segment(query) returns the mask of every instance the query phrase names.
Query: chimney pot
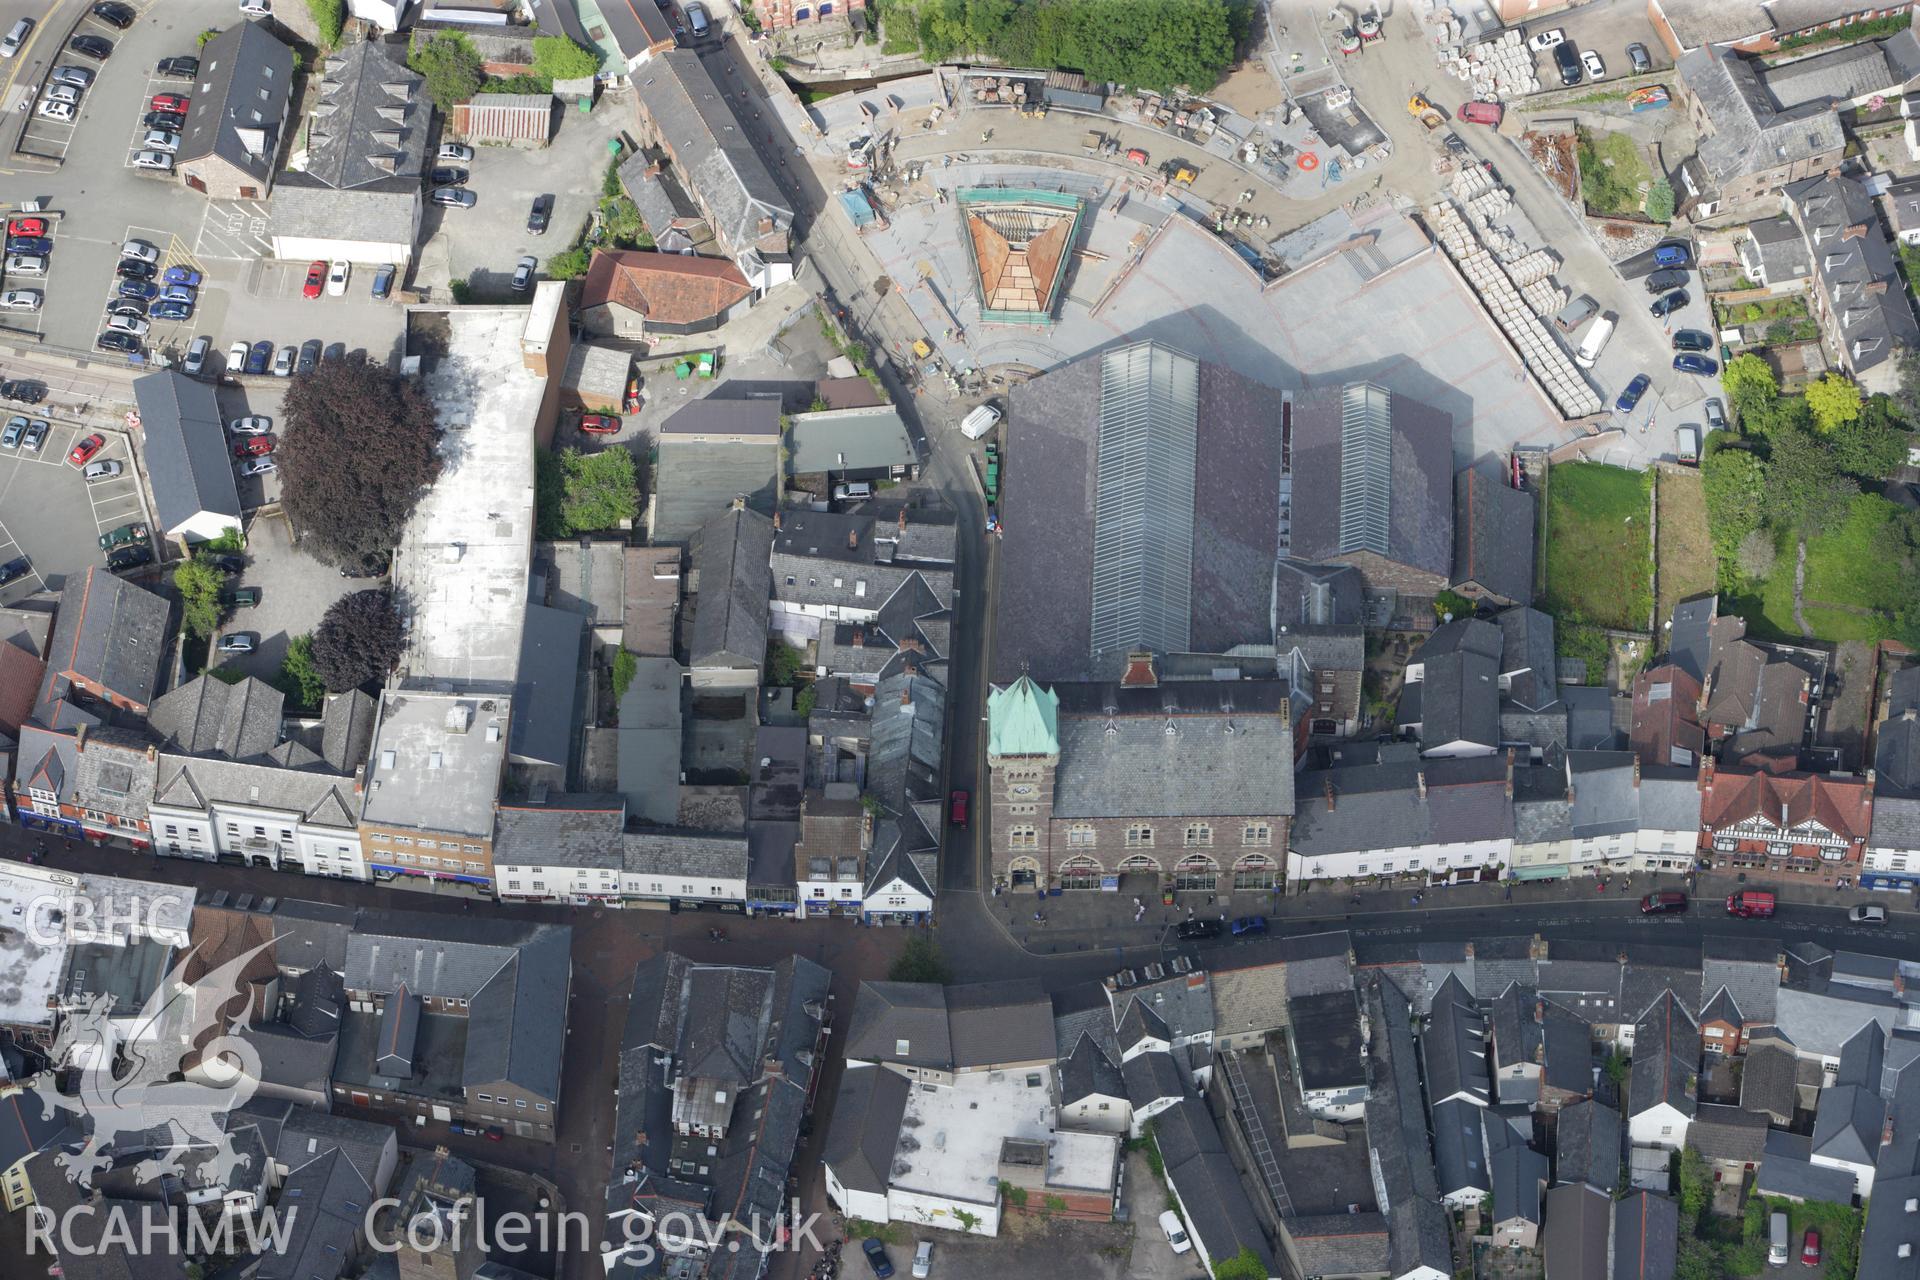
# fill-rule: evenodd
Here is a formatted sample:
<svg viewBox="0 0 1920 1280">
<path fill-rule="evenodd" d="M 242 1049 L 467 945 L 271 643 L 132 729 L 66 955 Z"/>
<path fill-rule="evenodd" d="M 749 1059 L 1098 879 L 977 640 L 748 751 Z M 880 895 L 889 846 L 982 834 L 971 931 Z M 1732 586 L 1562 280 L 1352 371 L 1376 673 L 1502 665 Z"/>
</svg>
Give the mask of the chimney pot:
<svg viewBox="0 0 1920 1280">
<path fill-rule="evenodd" d="M 897 526 L 899 531 L 904 532 L 907 526 L 907 510 L 903 506 L 898 515 Z"/>
<path fill-rule="evenodd" d="M 847 545 L 849 550 L 857 550 L 859 543 L 859 535 L 857 529 L 849 529 L 847 537 Z"/>
<path fill-rule="evenodd" d="M 1334 811 L 1336 806 L 1334 785 L 1331 775 L 1324 779 L 1324 790 L 1328 812 Z"/>
<path fill-rule="evenodd" d="M 781 510 L 776 509 L 772 517 L 772 523 L 776 532 L 782 531 L 783 522 Z"/>
</svg>

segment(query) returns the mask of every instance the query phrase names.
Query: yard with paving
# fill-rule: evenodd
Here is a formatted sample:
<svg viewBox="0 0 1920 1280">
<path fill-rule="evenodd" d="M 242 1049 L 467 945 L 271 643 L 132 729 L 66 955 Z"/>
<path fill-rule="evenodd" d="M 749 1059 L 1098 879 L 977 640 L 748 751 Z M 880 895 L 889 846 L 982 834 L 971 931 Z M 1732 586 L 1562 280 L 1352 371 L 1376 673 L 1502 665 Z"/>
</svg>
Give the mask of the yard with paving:
<svg viewBox="0 0 1920 1280">
<path fill-rule="evenodd" d="M 1538 605 L 1559 620 L 1634 631 L 1647 631 L 1652 609 L 1649 532 L 1651 474 L 1602 464 L 1581 462 L 1552 467 L 1546 484 L 1546 592 Z"/>
</svg>

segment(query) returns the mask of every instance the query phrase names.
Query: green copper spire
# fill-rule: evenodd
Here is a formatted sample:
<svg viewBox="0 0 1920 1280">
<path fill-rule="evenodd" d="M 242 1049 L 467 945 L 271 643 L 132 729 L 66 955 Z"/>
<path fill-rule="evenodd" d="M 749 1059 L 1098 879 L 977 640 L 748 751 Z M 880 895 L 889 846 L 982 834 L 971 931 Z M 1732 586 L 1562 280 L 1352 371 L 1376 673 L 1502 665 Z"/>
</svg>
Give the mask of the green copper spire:
<svg viewBox="0 0 1920 1280">
<path fill-rule="evenodd" d="M 1059 752 L 1057 725 L 1058 697 L 1051 690 L 1043 689 L 1023 674 L 1006 688 L 993 690 L 989 696 L 989 757 L 1024 756 L 1057 756 Z"/>
</svg>

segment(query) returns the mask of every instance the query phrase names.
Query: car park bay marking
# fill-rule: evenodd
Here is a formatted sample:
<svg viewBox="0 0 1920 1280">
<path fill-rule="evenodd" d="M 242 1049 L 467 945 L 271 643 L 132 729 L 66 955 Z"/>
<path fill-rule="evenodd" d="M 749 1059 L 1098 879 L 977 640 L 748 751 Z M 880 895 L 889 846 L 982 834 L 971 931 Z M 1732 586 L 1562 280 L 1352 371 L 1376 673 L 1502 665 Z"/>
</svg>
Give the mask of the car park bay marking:
<svg viewBox="0 0 1920 1280">
<path fill-rule="evenodd" d="M 205 209 L 193 251 L 195 257 L 243 261 L 270 256 L 271 242 L 267 235 L 268 220 L 265 206 L 257 202 L 211 202 Z"/>
</svg>

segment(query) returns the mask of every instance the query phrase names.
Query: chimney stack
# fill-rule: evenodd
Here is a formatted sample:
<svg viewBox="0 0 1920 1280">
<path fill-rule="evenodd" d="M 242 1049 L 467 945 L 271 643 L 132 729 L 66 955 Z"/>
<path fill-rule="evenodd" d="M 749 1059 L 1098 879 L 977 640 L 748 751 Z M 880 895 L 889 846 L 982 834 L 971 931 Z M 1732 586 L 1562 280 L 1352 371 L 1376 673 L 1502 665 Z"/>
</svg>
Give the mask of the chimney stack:
<svg viewBox="0 0 1920 1280">
<path fill-rule="evenodd" d="M 1639 789 L 1641 781 L 1641 761 L 1639 757 L 1635 755 L 1632 762 L 1632 769 L 1633 785 L 1636 790 Z"/>
<path fill-rule="evenodd" d="M 1330 813 L 1336 810 L 1336 794 L 1333 780 L 1330 774 L 1324 779 L 1324 789 L 1327 809 Z"/>
<path fill-rule="evenodd" d="M 1843 241 L 1863 238 L 1866 232 L 1866 225 L 1862 223 L 1853 223 L 1846 228 L 1841 237 Z"/>
<path fill-rule="evenodd" d="M 1515 750 L 1510 747 L 1506 753 L 1504 791 L 1506 798 L 1512 800 L 1514 793 Z"/>
<path fill-rule="evenodd" d="M 864 648 L 864 631 L 861 626 L 855 625 L 852 631 L 851 642 L 851 646 L 855 648 Z"/>
<path fill-rule="evenodd" d="M 903 533 L 906 529 L 908 520 L 906 508 L 903 506 L 898 514 L 897 525 L 898 530 Z"/>
<path fill-rule="evenodd" d="M 849 550 L 857 550 L 859 545 L 859 536 L 857 528 L 849 528 L 847 536 L 847 545 Z"/>
<path fill-rule="evenodd" d="M 1427 799 L 1427 782 L 1424 767 L 1416 772 L 1418 798 L 1424 804 Z"/>
<path fill-rule="evenodd" d="M 777 507 L 772 516 L 772 524 L 776 532 L 782 531 L 783 522 L 782 517 L 782 513 Z"/>
</svg>

